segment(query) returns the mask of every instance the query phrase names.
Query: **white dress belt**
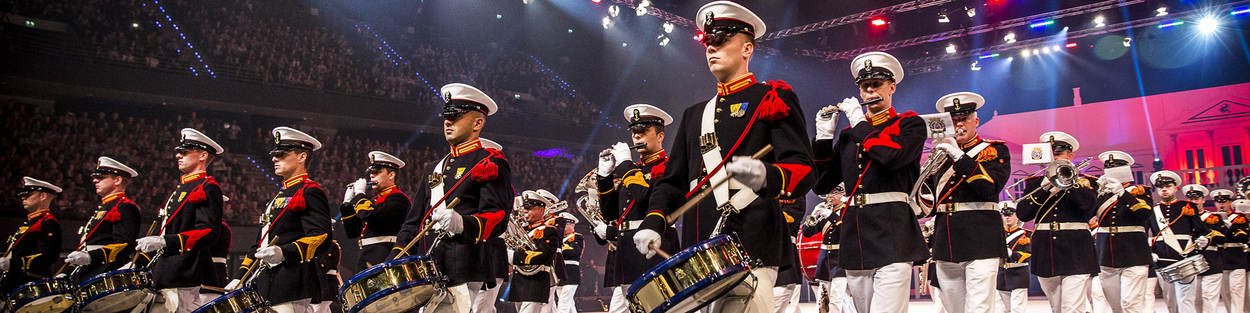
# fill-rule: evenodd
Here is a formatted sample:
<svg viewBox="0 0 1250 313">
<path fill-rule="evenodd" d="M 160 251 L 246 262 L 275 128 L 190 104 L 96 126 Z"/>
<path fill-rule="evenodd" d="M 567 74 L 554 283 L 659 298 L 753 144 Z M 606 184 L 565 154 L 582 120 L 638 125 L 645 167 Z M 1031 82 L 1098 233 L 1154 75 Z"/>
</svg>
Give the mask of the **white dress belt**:
<svg viewBox="0 0 1250 313">
<path fill-rule="evenodd" d="M 392 243 L 396 242 L 397 238 L 396 236 L 376 236 L 374 237 L 364 238 L 360 240 L 360 245 L 363 246 L 381 243 Z"/>
<path fill-rule="evenodd" d="M 1086 223 L 1078 222 L 1050 222 L 1048 223 L 1040 223 L 1036 224 L 1036 230 L 1056 231 L 1071 230 L 1079 230 L 1088 231 L 1090 226 Z"/>
<path fill-rule="evenodd" d="M 1142 226 L 1101 226 L 1097 228 L 1097 233 L 1144 233 L 1146 229 Z"/>
<path fill-rule="evenodd" d="M 907 194 L 903 192 L 881 192 L 883 193 L 857 194 L 850 199 L 850 205 L 862 207 L 869 205 L 893 202 L 901 202 L 905 203 L 907 198 Z"/>
<path fill-rule="evenodd" d="M 215 263 L 226 264 L 227 262 L 227 258 L 223 257 L 212 257 L 212 262 Z"/>
<path fill-rule="evenodd" d="M 580 265 L 580 262 L 576 260 L 566 260 L 565 262 L 564 260 L 564 264 L 569 265 Z"/>
</svg>

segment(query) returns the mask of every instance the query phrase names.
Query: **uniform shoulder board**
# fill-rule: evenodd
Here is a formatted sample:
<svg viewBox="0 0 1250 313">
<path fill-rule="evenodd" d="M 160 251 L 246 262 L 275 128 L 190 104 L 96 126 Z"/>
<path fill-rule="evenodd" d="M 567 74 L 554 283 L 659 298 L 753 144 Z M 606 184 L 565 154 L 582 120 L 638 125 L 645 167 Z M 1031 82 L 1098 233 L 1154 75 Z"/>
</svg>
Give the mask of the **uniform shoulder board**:
<svg viewBox="0 0 1250 313">
<path fill-rule="evenodd" d="M 988 139 L 982 138 L 982 141 L 987 142 L 993 144 L 1005 144 L 1005 141 L 1001 140 L 992 139 Z"/>
</svg>

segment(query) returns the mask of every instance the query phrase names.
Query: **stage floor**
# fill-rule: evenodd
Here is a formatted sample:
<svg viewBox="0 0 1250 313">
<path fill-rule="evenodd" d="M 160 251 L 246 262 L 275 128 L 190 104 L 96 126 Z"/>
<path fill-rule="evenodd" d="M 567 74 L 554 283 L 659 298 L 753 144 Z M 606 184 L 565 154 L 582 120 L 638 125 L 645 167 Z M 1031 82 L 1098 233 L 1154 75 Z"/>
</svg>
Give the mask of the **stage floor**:
<svg viewBox="0 0 1250 313">
<path fill-rule="evenodd" d="M 918 313 L 935 313 L 939 311 L 934 303 L 929 300 L 913 300 L 909 305 L 909 312 Z M 1050 313 L 1051 311 L 1048 303 L 1045 297 L 1030 297 L 1026 313 Z M 817 313 L 818 309 L 814 303 L 802 303 L 800 306 L 800 313 Z M 1155 308 L 1155 313 L 1167 313 L 1166 306 L 1162 299 L 1156 299 Z M 602 313 L 600 312 L 587 312 L 583 311 L 582 313 Z"/>
</svg>

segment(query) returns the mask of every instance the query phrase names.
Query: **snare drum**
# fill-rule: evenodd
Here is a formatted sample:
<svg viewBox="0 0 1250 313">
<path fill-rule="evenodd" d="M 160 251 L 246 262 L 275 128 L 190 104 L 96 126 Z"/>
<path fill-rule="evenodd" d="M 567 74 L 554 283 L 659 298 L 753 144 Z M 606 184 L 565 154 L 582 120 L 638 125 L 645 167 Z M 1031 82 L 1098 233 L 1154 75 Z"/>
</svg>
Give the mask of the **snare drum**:
<svg viewBox="0 0 1250 313">
<path fill-rule="evenodd" d="M 814 280 L 817 274 L 820 265 L 819 263 L 822 252 L 822 244 L 824 240 L 824 232 L 818 232 L 812 236 L 804 236 L 801 232 L 797 234 L 797 242 L 796 247 L 798 251 L 799 261 L 804 277 L 809 280 Z"/>
<path fill-rule="evenodd" d="M 108 313 L 118 312 L 131 309 L 140 304 L 146 296 L 150 295 L 151 280 L 149 272 L 145 270 L 131 269 L 122 269 L 99 274 L 90 278 L 79 284 L 76 292 L 77 298 L 80 302 L 80 312 L 87 313 L 93 313 L 97 312 Z"/>
<path fill-rule="evenodd" d="M 415 255 L 388 261 L 371 267 L 358 273 L 344 283 L 338 294 L 345 313 L 393 313 L 406 312 L 424 305 L 433 297 L 443 291 L 442 282 L 444 278 L 429 258 L 423 255 Z"/>
<path fill-rule="evenodd" d="M 13 313 L 54 313 L 65 312 L 74 305 L 73 294 L 74 284 L 67 278 L 47 278 L 27 283 L 15 289 L 8 294 L 8 306 Z"/>
<path fill-rule="evenodd" d="M 249 287 L 243 287 L 236 290 L 228 292 L 201 306 L 191 313 L 233 313 L 268 312 L 268 303 L 260 296 L 258 292 Z"/>
<path fill-rule="evenodd" d="M 1210 269 L 1209 265 L 1201 255 L 1194 255 L 1160 269 L 1158 271 L 1159 276 L 1169 283 L 1174 283 L 1179 282 L 1183 284 L 1187 284 L 1192 283 L 1196 276 Z"/>
<path fill-rule="evenodd" d="M 738 241 L 727 235 L 720 235 L 701 242 L 683 250 L 657 265 L 633 282 L 627 293 L 630 311 L 635 313 L 689 312 L 699 309 L 724 296 L 731 291 L 738 287 L 754 289 L 755 284 L 751 271 L 747 256 Z"/>
</svg>

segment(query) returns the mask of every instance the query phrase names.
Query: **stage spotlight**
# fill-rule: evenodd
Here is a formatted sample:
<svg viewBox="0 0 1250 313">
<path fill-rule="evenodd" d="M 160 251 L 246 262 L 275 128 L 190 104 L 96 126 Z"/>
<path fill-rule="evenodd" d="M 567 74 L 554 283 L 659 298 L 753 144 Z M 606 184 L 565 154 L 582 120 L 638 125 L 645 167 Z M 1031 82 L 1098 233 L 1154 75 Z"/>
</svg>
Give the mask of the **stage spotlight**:
<svg viewBox="0 0 1250 313">
<path fill-rule="evenodd" d="M 1009 44 L 1012 43 L 1016 42 L 1016 35 L 1013 33 L 1015 32 L 1009 32 L 1008 34 L 1004 36 L 1004 42 L 1009 43 Z"/>
<path fill-rule="evenodd" d="M 1054 45 L 1051 47 L 1054 52 L 1058 52 L 1062 50 L 1061 49 L 1059 45 Z"/>
<path fill-rule="evenodd" d="M 619 14 L 620 10 L 619 5 L 613 5 L 609 7 L 608 12 L 610 17 L 615 17 L 619 16 Z"/>
<path fill-rule="evenodd" d="M 938 14 L 938 19 L 936 20 L 940 23 L 949 23 L 950 21 L 948 15 L 944 12 Z"/>
<path fill-rule="evenodd" d="M 672 32 L 674 28 L 674 24 L 673 24 L 670 22 L 666 22 L 662 24 L 662 28 L 665 33 L 670 33 Z"/>
<path fill-rule="evenodd" d="M 622 42 L 621 45 L 623 47 L 628 47 L 628 43 L 626 42 Z"/>
<path fill-rule="evenodd" d="M 978 66 L 979 61 L 973 61 L 970 67 L 971 70 L 973 71 L 977 71 L 981 70 L 981 67 Z"/>
<path fill-rule="evenodd" d="M 500 19 L 502 19 L 503 16 L 501 14 L 497 14 L 496 16 L 497 20 Z"/>
<path fill-rule="evenodd" d="M 1184 24 L 1184 21 L 1178 20 L 1169 20 L 1171 21 L 1167 21 L 1163 22 L 1156 27 L 1160 29 L 1167 28 Z"/>
<path fill-rule="evenodd" d="M 131 27 L 134 28 L 139 28 L 140 25 L 137 23 L 131 23 Z"/>
<path fill-rule="evenodd" d="M 872 26 L 878 27 L 882 27 L 886 25 L 887 23 L 886 19 L 879 17 L 875 18 L 872 18 L 870 22 Z"/>
<path fill-rule="evenodd" d="M 571 34 L 573 33 L 573 29 L 572 28 L 568 28 L 570 29 L 567 29 L 567 33 Z"/>
<path fill-rule="evenodd" d="M 611 18 L 607 16 L 605 16 L 601 19 L 601 23 L 604 29 L 607 29 L 611 27 L 613 23 L 612 22 Z"/>
<path fill-rule="evenodd" d="M 1069 49 L 1077 47 L 1077 44 L 1074 42 L 1070 42 L 1065 45 L 1065 48 L 1069 48 Z"/>
<path fill-rule="evenodd" d="M 1049 47 L 1045 47 L 1042 49 L 1042 53 L 1049 54 L 1051 52 L 1051 48 Z"/>
<path fill-rule="evenodd" d="M 1029 49 L 1022 49 L 1021 52 L 1021 56 L 1026 58 L 1030 56 L 1031 54 Z"/>
<path fill-rule="evenodd" d="M 1230 14 L 1234 16 L 1244 15 L 1248 13 L 1250 13 L 1250 7 L 1240 7 L 1242 8 L 1237 8 L 1231 11 Z"/>
<path fill-rule="evenodd" d="M 1038 55 L 1040 54 L 1039 49 L 1032 49 L 1031 53 L 1033 54 L 1031 55 Z"/>
<path fill-rule="evenodd" d="M 668 45 L 667 44 L 671 41 L 670 40 L 667 36 L 663 35 L 659 35 L 657 38 L 659 46 L 663 47 Z"/>
<path fill-rule="evenodd" d="M 601 0 L 591 0 L 592 3 L 597 4 L 599 4 L 603 1 Z"/>
<path fill-rule="evenodd" d="M 637 16 L 641 16 L 646 15 L 648 10 L 652 3 L 648 0 L 643 0 L 638 3 L 638 4 L 635 10 L 635 12 Z"/>
<path fill-rule="evenodd" d="M 1198 30 L 1203 34 L 1210 34 L 1214 32 L 1218 29 L 1220 22 L 1218 19 L 1212 16 L 1208 16 L 1201 18 L 1198 22 Z"/>
<path fill-rule="evenodd" d="M 1052 25 L 1056 22 L 1052 19 L 1051 20 L 1047 20 L 1034 22 L 1029 25 L 1029 27 L 1034 29 L 1041 28 L 1051 25 Z"/>
<path fill-rule="evenodd" d="M 698 41 L 702 41 L 704 34 L 701 32 L 700 32 L 693 36 L 693 40 Z"/>
<path fill-rule="evenodd" d="M 975 17 L 976 13 L 975 7 L 971 8 L 966 7 L 964 8 L 968 17 Z"/>
<path fill-rule="evenodd" d="M 1156 16 L 1163 16 L 1168 15 L 1168 11 L 1167 7 L 1160 7 L 1154 12 L 1156 12 Z"/>
<path fill-rule="evenodd" d="M 532 1 L 530 0 L 522 0 L 523 4 L 528 4 Z"/>
<path fill-rule="evenodd" d="M 1096 28 L 1097 27 L 1104 27 L 1105 25 L 1105 18 L 1103 15 L 1099 15 L 1094 18 L 1093 22 Z"/>
<path fill-rule="evenodd" d="M 949 54 L 953 54 L 957 52 L 957 49 L 955 45 L 953 44 L 948 44 L 948 45 L 945 49 L 945 51 Z"/>
<path fill-rule="evenodd" d="M 1125 37 L 1122 42 L 1124 47 L 1129 47 L 1131 46 L 1132 38 L 1130 37 Z"/>
</svg>

